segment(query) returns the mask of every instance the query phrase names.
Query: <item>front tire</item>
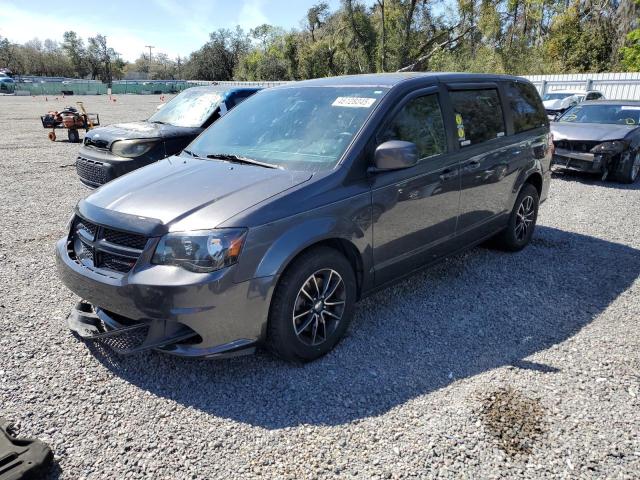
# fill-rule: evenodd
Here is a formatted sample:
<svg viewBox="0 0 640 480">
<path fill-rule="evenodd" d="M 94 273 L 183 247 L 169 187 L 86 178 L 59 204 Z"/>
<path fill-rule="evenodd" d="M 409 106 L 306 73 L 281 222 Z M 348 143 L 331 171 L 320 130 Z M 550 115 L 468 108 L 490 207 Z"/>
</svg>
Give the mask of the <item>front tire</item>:
<svg viewBox="0 0 640 480">
<path fill-rule="evenodd" d="M 527 182 L 522 188 L 517 198 L 510 216 L 506 229 L 496 237 L 497 245 L 501 249 L 514 252 L 522 250 L 531 240 L 536 225 L 539 203 L 539 196 L 536 188 Z"/>
<path fill-rule="evenodd" d="M 637 151 L 629 153 L 630 157 L 628 162 L 626 162 L 622 171 L 616 177 L 617 180 L 623 183 L 631 184 L 636 181 L 640 173 L 640 148 Z"/>
<path fill-rule="evenodd" d="M 344 334 L 352 318 L 357 290 L 354 271 L 348 260 L 337 250 L 327 247 L 318 247 L 307 251 L 294 260 L 284 273 L 277 286 L 272 302 L 269 317 L 267 337 L 267 347 L 280 358 L 296 363 L 312 361 L 326 354 L 337 344 Z"/>
</svg>

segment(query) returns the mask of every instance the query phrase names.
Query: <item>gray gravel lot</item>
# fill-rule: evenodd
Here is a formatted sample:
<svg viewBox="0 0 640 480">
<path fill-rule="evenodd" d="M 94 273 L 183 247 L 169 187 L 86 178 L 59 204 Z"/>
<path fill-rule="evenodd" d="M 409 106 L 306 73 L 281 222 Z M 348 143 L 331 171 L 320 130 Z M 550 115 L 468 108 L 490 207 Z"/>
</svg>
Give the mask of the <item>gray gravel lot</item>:
<svg viewBox="0 0 640 480">
<path fill-rule="evenodd" d="M 632 186 L 601 182 L 591 177 L 556 175 L 548 202 L 542 206 L 533 245 L 516 255 L 479 248 L 451 259 L 359 304 L 349 334 L 333 353 L 304 367 L 288 365 L 265 354 L 220 361 L 185 360 L 154 353 L 125 358 L 84 344 L 68 333 L 64 319 L 76 300 L 56 279 L 53 249 L 77 200 L 88 193 L 77 181 L 73 164 L 78 145 L 48 141 L 37 116 L 79 99 L 1 97 L 0 106 L 0 414 L 16 422 L 22 435 L 39 437 L 54 447 L 56 466 L 50 478 L 78 479 L 281 478 L 640 478 L 640 182 Z M 85 97 L 88 110 L 99 112 L 104 124 L 148 117 L 159 102 L 158 96 L 120 96 L 114 104 L 103 97 Z"/>
</svg>

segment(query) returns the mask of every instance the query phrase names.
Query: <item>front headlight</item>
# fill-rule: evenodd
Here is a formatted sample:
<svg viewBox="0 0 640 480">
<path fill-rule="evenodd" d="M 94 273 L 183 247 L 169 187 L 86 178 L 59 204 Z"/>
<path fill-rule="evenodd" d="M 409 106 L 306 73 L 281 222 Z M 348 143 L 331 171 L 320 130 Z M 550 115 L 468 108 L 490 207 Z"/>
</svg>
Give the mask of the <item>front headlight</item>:
<svg viewBox="0 0 640 480">
<path fill-rule="evenodd" d="M 625 141 L 621 140 L 614 140 L 616 141 L 605 142 L 597 145 L 591 149 L 591 153 L 598 154 L 605 154 L 603 153 L 615 154 L 620 153 L 624 151 L 629 147 L 629 143 Z"/>
<path fill-rule="evenodd" d="M 159 242 L 152 259 L 152 264 L 179 266 L 193 272 L 202 273 L 212 272 L 237 263 L 246 236 L 247 230 L 242 228 L 235 229 L 221 229 L 201 231 L 180 232 L 170 233 L 164 236 Z"/>
<path fill-rule="evenodd" d="M 157 144 L 159 140 L 155 139 L 136 139 L 132 140 L 122 140 L 114 142 L 111 147 L 112 153 L 118 156 L 130 158 L 138 157 L 146 153 Z"/>
</svg>

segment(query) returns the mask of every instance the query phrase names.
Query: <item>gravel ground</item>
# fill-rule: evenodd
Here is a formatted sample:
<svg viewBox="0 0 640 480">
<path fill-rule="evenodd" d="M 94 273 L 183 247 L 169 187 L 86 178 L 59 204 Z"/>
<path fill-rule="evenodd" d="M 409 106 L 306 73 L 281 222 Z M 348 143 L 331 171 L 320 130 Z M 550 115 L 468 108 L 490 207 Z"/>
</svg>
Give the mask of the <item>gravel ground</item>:
<svg viewBox="0 0 640 480">
<path fill-rule="evenodd" d="M 154 353 L 125 358 L 84 344 L 68 333 L 64 319 L 77 299 L 57 281 L 52 250 L 77 200 L 88 193 L 78 183 L 73 166 L 77 145 L 48 141 L 37 116 L 71 101 L 24 97 L 2 97 L 0 105 L 0 415 L 15 421 L 22 435 L 39 437 L 54 447 L 56 464 L 50 478 L 99 479 L 268 478 L 640 478 L 640 184 L 625 186 L 580 176 L 555 176 L 531 247 L 515 255 L 479 248 L 453 258 L 359 304 L 348 337 L 328 356 L 307 366 L 290 366 L 265 354 L 220 361 L 185 360 Z M 103 97 L 86 97 L 88 109 L 99 112 L 104 123 L 144 118 L 154 111 L 158 96 L 121 97 L 114 104 Z"/>
</svg>

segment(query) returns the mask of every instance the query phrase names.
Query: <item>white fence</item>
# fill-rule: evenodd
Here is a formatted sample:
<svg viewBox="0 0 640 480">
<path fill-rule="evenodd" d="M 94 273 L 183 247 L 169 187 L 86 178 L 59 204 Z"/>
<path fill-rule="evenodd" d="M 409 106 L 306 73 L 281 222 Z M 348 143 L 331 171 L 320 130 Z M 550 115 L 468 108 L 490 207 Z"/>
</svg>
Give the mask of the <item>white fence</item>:
<svg viewBox="0 0 640 480">
<path fill-rule="evenodd" d="M 535 85 L 541 95 L 556 90 L 563 90 L 567 89 L 572 90 L 597 90 L 603 93 L 606 99 L 640 100 L 640 72 L 634 73 L 615 73 L 581 74 L 541 75 L 524 76 Z"/>
<path fill-rule="evenodd" d="M 524 76 L 534 84 L 541 95 L 556 90 L 597 90 L 602 92 L 607 99 L 640 100 L 640 72 L 634 73 L 615 73 L 581 74 L 538 75 Z M 286 81 L 258 81 L 254 82 L 234 81 L 188 81 L 187 84 L 198 85 L 209 85 L 214 84 L 226 86 L 251 86 L 270 87 L 290 83 Z"/>
<path fill-rule="evenodd" d="M 213 85 L 245 87 L 262 87 L 266 88 L 285 84 L 293 82 L 289 81 L 202 81 L 198 80 L 196 81 L 187 81 L 187 84 L 202 86 L 209 85 Z"/>
</svg>

